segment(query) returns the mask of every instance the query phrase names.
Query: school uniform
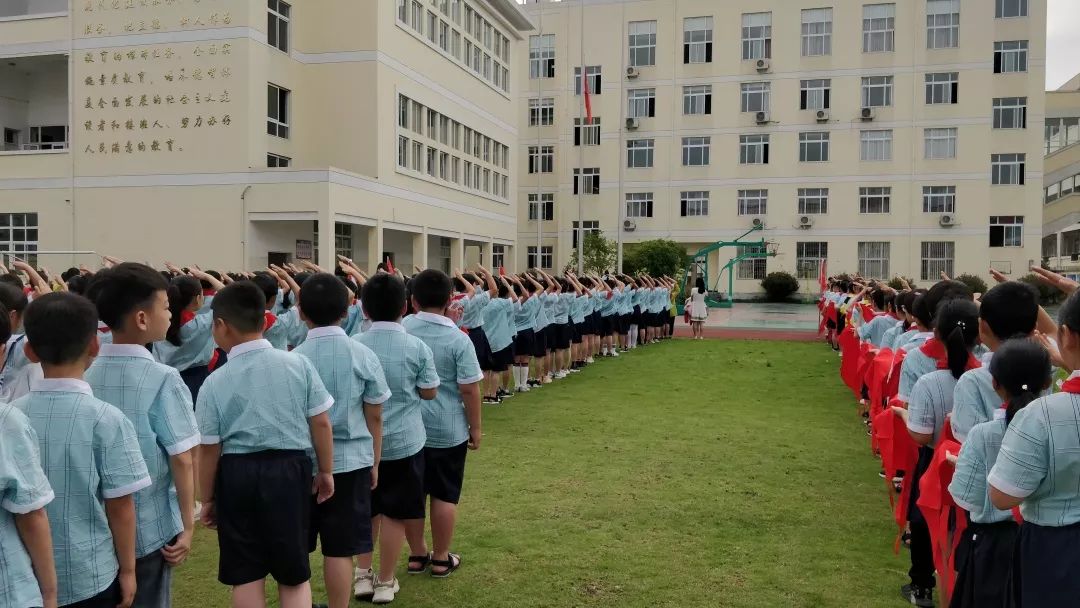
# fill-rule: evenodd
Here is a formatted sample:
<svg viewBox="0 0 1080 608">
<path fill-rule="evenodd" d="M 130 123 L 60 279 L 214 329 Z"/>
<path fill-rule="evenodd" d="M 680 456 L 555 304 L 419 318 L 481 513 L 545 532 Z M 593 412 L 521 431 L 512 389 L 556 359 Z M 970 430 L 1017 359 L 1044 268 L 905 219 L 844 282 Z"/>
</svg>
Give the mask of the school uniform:
<svg viewBox="0 0 1080 608">
<path fill-rule="evenodd" d="M 559 293 L 545 293 L 541 299 L 543 310 L 547 320 L 547 324 L 543 331 L 545 335 L 546 342 L 548 353 L 558 349 L 558 330 L 556 316 L 556 306 L 558 302 Z"/>
<path fill-rule="evenodd" d="M 329 557 L 349 557 L 369 553 L 373 550 L 371 522 L 371 474 L 375 461 L 372 437 L 367 426 L 363 405 L 381 406 L 391 395 L 381 363 L 375 353 L 359 342 L 350 338 L 341 326 L 310 328 L 306 340 L 292 352 L 309 359 L 336 405 L 328 412 L 333 430 L 333 472 L 335 483 L 335 494 L 321 505 L 311 497 L 312 517 L 308 541 L 309 552 L 313 552 L 320 538 L 323 555 Z"/>
<path fill-rule="evenodd" d="M 50 524 L 58 586 L 58 605 L 63 606 L 85 601 L 87 606 L 115 606 L 119 599 L 119 587 L 116 582 L 119 566 L 103 501 L 128 496 L 151 485 L 152 481 L 141 452 L 134 426 L 120 410 L 94 397 L 90 385 L 78 379 L 43 379 L 25 396 L 12 404 L 26 416 L 37 435 L 40 451 L 44 456 L 42 466 L 56 497 L 46 508 Z"/>
<path fill-rule="evenodd" d="M 880 347 L 885 332 L 895 324 L 895 318 L 885 313 L 880 313 L 869 322 L 862 325 L 858 330 L 858 335 L 861 340 L 869 342 L 876 347 Z"/>
<path fill-rule="evenodd" d="M 440 501 L 457 504 L 461 493 L 469 436 L 469 427 L 459 386 L 477 383 L 483 379 L 483 374 L 466 337 L 462 335 L 446 317 L 425 312 L 420 312 L 404 320 L 405 331 L 423 341 L 431 351 L 439 383 L 436 399 L 421 403 L 422 419 L 426 437 L 424 448 L 424 493 Z"/>
<path fill-rule="evenodd" d="M 617 310 L 617 294 L 613 291 L 604 292 L 604 298 L 601 302 L 600 306 L 601 322 L 601 335 L 604 337 L 611 337 L 618 329 L 618 324 L 616 316 Z"/>
<path fill-rule="evenodd" d="M 16 525 L 16 517 L 44 508 L 53 501 L 55 496 L 40 462 L 39 440 L 26 416 L 16 408 L 0 402 L 0 608 L 22 608 L 44 605 L 29 554 L 23 544 Z"/>
<path fill-rule="evenodd" d="M 271 343 L 273 347 L 279 350 L 287 350 L 302 343 L 307 334 L 307 326 L 300 318 L 298 307 L 295 306 L 277 316 L 268 310 L 265 314 L 265 321 L 263 337 Z M 304 334 L 298 338 L 297 334 Z"/>
<path fill-rule="evenodd" d="M 7 355 L 2 367 L 0 367 L 0 389 L 6 386 L 14 380 L 26 366 L 31 364 L 25 353 L 26 338 L 24 334 L 15 334 L 13 333 L 6 343 L 5 353 Z"/>
<path fill-rule="evenodd" d="M 553 317 L 553 322 L 555 326 L 555 342 L 554 349 L 559 350 L 564 350 L 569 349 L 572 342 L 572 329 L 569 323 L 569 314 L 573 299 L 575 294 L 563 292 L 563 293 L 554 294 Z"/>
<path fill-rule="evenodd" d="M 542 358 L 546 356 L 551 345 L 549 338 L 549 333 L 547 328 L 551 325 L 551 317 L 549 312 L 549 308 L 546 304 L 549 300 L 549 295 L 545 292 L 540 292 L 534 296 L 538 304 L 536 319 L 533 327 L 534 331 L 534 347 L 533 356 L 537 358 Z"/>
<path fill-rule="evenodd" d="M 505 372 L 513 364 L 514 352 L 512 347 L 513 343 L 513 328 L 510 318 L 513 308 L 513 302 L 505 298 L 492 298 L 483 311 L 485 332 L 492 352 L 491 361 L 491 369 L 495 372 Z"/>
<path fill-rule="evenodd" d="M 199 445 L 200 438 L 189 391 L 176 370 L 156 362 L 145 346 L 126 344 L 103 345 L 85 377 L 95 396 L 118 408 L 134 425 L 140 449 L 151 479 L 151 484 L 135 493 L 136 515 L 136 567 L 137 589 L 135 606 L 150 608 L 166 608 L 171 605 L 171 569 L 164 560 L 160 550 L 184 530 L 181 513 L 169 458 L 188 451 Z"/>
<path fill-rule="evenodd" d="M 212 335 L 212 311 L 209 306 L 211 298 L 207 298 L 204 307 L 194 314 L 186 311 L 182 314 L 182 324 L 179 331 L 181 345 L 177 346 L 166 340 L 154 343 L 153 352 L 155 359 L 161 363 L 177 369 L 191 393 L 193 401 L 198 402 L 198 393 L 210 372 L 208 366 L 213 356 L 216 345 Z"/>
<path fill-rule="evenodd" d="M 259 339 L 234 346 L 229 352 L 229 363 L 210 376 L 199 394 L 196 415 L 203 445 L 220 445 L 221 455 L 214 494 L 220 551 L 218 581 L 233 587 L 272 576 L 280 585 L 294 586 L 309 581 L 308 542 L 313 469 L 307 450 L 313 449 L 308 419 L 330 410 L 334 401 L 311 362 L 302 356 L 274 349 L 268 340 Z"/>
<path fill-rule="evenodd" d="M 358 300 L 356 303 L 349 307 L 346 318 L 342 321 L 341 326 L 347 335 L 351 336 L 359 333 L 364 319 L 363 309 L 361 304 Z"/>
<path fill-rule="evenodd" d="M 113 343 L 113 335 L 111 329 L 103 321 L 99 321 L 97 335 L 100 345 L 111 344 Z"/>
<path fill-rule="evenodd" d="M 515 305 L 514 318 L 515 337 L 514 342 L 514 351 L 517 356 L 533 356 L 536 349 L 535 326 L 541 305 L 539 298 L 535 295 L 531 295 L 525 300 Z"/>
<path fill-rule="evenodd" d="M 881 348 L 895 349 L 896 340 L 903 332 L 903 321 L 897 321 L 894 325 L 885 331 L 881 339 Z"/>
<path fill-rule="evenodd" d="M 572 331 L 572 344 L 582 344 L 583 338 L 587 333 L 587 329 L 585 323 L 586 314 L 585 309 L 589 299 L 586 295 L 574 295 L 571 305 L 569 315 Z"/>
<path fill-rule="evenodd" d="M 904 402 L 909 402 L 913 389 L 920 378 L 938 369 L 936 360 L 923 352 L 923 347 L 911 348 L 914 342 L 909 342 L 906 356 L 901 367 L 901 373 L 897 398 Z"/>
<path fill-rule="evenodd" d="M 383 438 L 380 468 L 380 482 L 372 496 L 372 515 L 383 515 L 397 520 L 422 519 L 425 515 L 424 493 L 425 465 L 423 450 L 426 440 L 419 389 L 438 388 L 440 384 L 431 349 L 418 338 L 408 335 L 401 324 L 390 322 L 373 322 L 368 331 L 354 338 L 372 350 L 378 357 L 383 367 L 392 396 L 383 404 Z"/>
<path fill-rule="evenodd" d="M 484 327 L 484 309 L 492 300 L 489 292 L 477 290 L 473 295 L 462 300 L 463 312 L 461 322 L 462 327 L 468 331 L 469 337 L 472 342 L 482 369 L 490 372 L 493 368 L 493 352 Z"/>
</svg>

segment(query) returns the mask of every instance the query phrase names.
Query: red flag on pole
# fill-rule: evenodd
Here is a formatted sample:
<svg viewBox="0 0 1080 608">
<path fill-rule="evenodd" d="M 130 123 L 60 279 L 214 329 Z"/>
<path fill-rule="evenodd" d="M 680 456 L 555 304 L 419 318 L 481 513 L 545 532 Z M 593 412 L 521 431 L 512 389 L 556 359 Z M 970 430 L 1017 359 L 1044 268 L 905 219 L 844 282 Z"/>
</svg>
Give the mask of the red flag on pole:
<svg viewBox="0 0 1080 608">
<path fill-rule="evenodd" d="M 819 275 L 818 280 L 821 292 L 824 292 L 827 287 L 827 260 L 822 259 L 819 268 Z"/>
<path fill-rule="evenodd" d="M 586 116 L 586 124 L 591 125 L 593 117 L 591 103 L 591 97 L 587 72 L 587 66 L 583 66 L 582 69 L 584 100 Z"/>
<path fill-rule="evenodd" d="M 386 269 L 387 273 L 391 274 L 395 274 L 395 269 L 391 259 L 392 258 L 388 257 L 386 259 Z"/>
<path fill-rule="evenodd" d="M 506 275 L 506 271 L 504 266 L 500 266 L 499 269 L 499 273 L 501 277 L 505 277 Z"/>
</svg>

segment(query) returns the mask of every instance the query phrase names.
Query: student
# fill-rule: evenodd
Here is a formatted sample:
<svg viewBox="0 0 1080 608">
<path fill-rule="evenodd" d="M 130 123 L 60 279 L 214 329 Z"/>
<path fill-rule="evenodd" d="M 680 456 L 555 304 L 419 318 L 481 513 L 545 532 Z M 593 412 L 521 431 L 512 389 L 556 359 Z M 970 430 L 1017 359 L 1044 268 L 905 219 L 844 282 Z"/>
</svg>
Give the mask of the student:
<svg viewBox="0 0 1080 608">
<path fill-rule="evenodd" d="M 37 435 L 46 475 L 56 497 L 46 508 L 50 524 L 58 585 L 57 605 L 84 608 L 131 607 L 136 590 L 136 515 L 133 495 L 152 483 L 139 446 L 135 428 L 119 409 L 95 398 L 82 375 L 98 352 L 97 333 L 98 315 L 93 305 L 83 297 L 59 291 L 36 298 L 25 311 L 26 354 L 30 361 L 42 364 L 44 377 L 28 394 L 11 404 L 25 414 Z"/>
<path fill-rule="evenodd" d="M 426 439 L 424 450 L 424 492 L 430 499 L 431 530 L 434 552 L 430 554 L 431 575 L 438 578 L 449 577 L 462 563 L 461 555 L 450 552 L 464 475 L 467 450 L 478 450 L 482 438 L 479 382 L 482 374 L 470 342 L 445 315 L 450 300 L 451 288 L 449 277 L 437 270 L 426 270 L 413 277 L 412 306 L 418 313 L 405 319 L 404 325 L 409 334 L 421 339 L 432 351 L 439 382 L 436 399 L 423 402 L 422 410 Z M 414 519 L 406 522 L 406 530 L 411 556 L 429 556 L 424 534 L 424 521 Z M 425 561 L 419 560 L 414 564 L 422 565 Z"/>
<path fill-rule="evenodd" d="M 910 342 L 906 345 L 907 355 L 902 365 L 897 398 L 901 401 L 908 402 L 914 385 L 922 376 L 935 371 L 937 362 L 930 352 L 932 350 L 940 351 L 940 345 L 934 343 L 941 340 L 936 335 L 928 340 L 919 348 L 913 349 Z M 937 283 L 916 303 L 917 317 L 928 329 L 935 326 L 935 315 L 942 303 L 954 299 L 972 300 L 972 293 L 965 283 L 950 280 Z"/>
<path fill-rule="evenodd" d="M 0 303 L 6 311 L 11 334 L 5 342 L 5 349 L 6 357 L 0 372 L 0 389 L 11 385 L 25 366 L 30 364 L 24 352 L 25 334 L 21 332 L 23 315 L 29 302 L 28 298 L 21 288 L 9 283 L 0 282 Z M 13 400 L 26 392 L 12 397 L 9 389 L 4 391 L 5 400 Z"/>
<path fill-rule="evenodd" d="M 895 324 L 896 318 L 890 311 L 894 296 L 880 286 L 870 291 L 870 299 L 872 303 L 875 318 L 859 327 L 858 334 L 860 339 L 869 342 L 875 347 L 881 347 L 883 334 Z"/>
<path fill-rule="evenodd" d="M 553 347 L 554 378 L 559 379 L 567 377 L 570 357 L 570 350 L 572 343 L 572 332 L 569 315 L 574 296 L 570 283 L 563 278 L 553 279 L 555 286 L 555 291 L 553 295 L 552 316 L 555 339 Z"/>
<path fill-rule="evenodd" d="M 551 287 L 546 277 L 537 270 L 538 274 L 534 277 L 530 274 L 530 279 L 538 284 L 536 295 L 538 307 L 534 328 L 534 349 L 533 353 L 535 379 L 531 380 L 532 385 L 537 387 L 551 383 L 548 354 L 552 343 L 549 328 L 552 322 L 549 303 L 551 295 L 549 291 Z"/>
<path fill-rule="evenodd" d="M 193 401 L 198 402 L 198 393 L 210 372 L 208 368 L 215 346 L 211 329 L 212 321 L 210 307 L 204 308 L 204 302 L 213 298 L 204 298 L 200 280 L 205 280 L 217 290 L 223 290 L 224 284 L 198 269 L 191 269 L 189 275 L 177 276 L 171 280 L 168 292 L 171 320 L 165 339 L 154 343 L 153 353 L 157 361 L 178 370 L 192 396 Z"/>
<path fill-rule="evenodd" d="M 219 290 L 212 304 L 214 342 L 229 354 L 229 363 L 208 377 L 197 401 L 196 414 L 202 436 L 200 450 L 200 494 L 203 500 L 201 519 L 206 526 L 217 529 L 220 552 L 218 581 L 232 587 L 233 607 L 265 606 L 265 578 L 270 575 L 277 581 L 280 604 L 283 608 L 311 608 L 311 598 L 308 542 L 312 493 L 321 504 L 334 495 L 332 426 L 327 412 L 334 403 L 309 359 L 275 349 L 262 337 L 266 301 L 261 288 L 249 281 L 239 281 Z M 318 470 L 314 475 L 308 450 L 314 448 Z"/>
<path fill-rule="evenodd" d="M 519 292 L 519 302 L 515 309 L 514 326 L 516 331 L 514 343 L 515 363 L 514 369 L 517 391 L 522 392 L 529 391 L 534 381 L 530 379 L 530 364 L 536 349 L 536 334 L 534 329 L 541 304 L 538 296 L 541 286 L 527 273 L 514 279 Z"/>
<path fill-rule="evenodd" d="M 691 327 L 694 340 L 699 340 L 703 339 L 702 334 L 703 323 L 708 319 L 708 311 L 705 299 L 707 293 L 703 277 L 698 277 L 694 288 L 691 292 L 689 300 L 689 304 L 691 312 Z"/>
<path fill-rule="evenodd" d="M 905 333 L 910 323 L 908 313 L 915 296 L 913 292 L 909 291 L 905 291 L 895 295 L 893 302 L 893 312 L 896 318 L 895 322 L 884 333 L 881 339 L 880 348 L 895 349 L 898 337 Z"/>
<path fill-rule="evenodd" d="M 465 296 L 459 300 L 462 308 L 461 327 L 467 331 L 485 376 L 485 381 L 490 378 L 493 366 L 492 356 L 493 352 L 484 327 L 484 319 L 483 310 L 493 298 L 497 296 L 498 291 L 493 279 L 489 282 L 486 289 L 480 288 L 481 282 L 477 277 L 471 273 L 463 274 L 459 272 L 455 276 L 455 286 L 457 291 Z"/>
<path fill-rule="evenodd" d="M 380 467 L 381 483 L 374 489 L 372 500 L 373 529 L 379 543 L 379 571 L 374 582 L 373 602 L 379 604 L 392 603 L 400 587 L 394 572 L 405 540 L 406 526 L 410 520 L 423 520 L 425 516 L 424 484 L 425 474 L 424 447 L 427 440 L 420 402 L 435 399 L 440 382 L 430 348 L 418 338 L 408 335 L 400 322 L 406 308 L 405 284 L 396 276 L 383 273 L 370 278 L 365 285 L 361 297 L 365 313 L 372 321 L 370 329 L 354 338 L 372 350 L 380 358 L 392 396 L 383 405 L 383 441 Z M 427 555 L 412 555 L 409 559 L 409 572 L 425 572 L 430 559 Z"/>
<path fill-rule="evenodd" d="M 333 431 L 333 455 L 334 496 L 322 503 L 313 503 L 309 550 L 313 552 L 319 539 L 324 559 L 324 571 L 330 608 L 343 608 L 349 605 L 351 590 L 358 599 L 370 599 L 374 593 L 372 564 L 371 492 L 379 483 L 379 463 L 382 451 L 382 404 L 391 397 L 382 366 L 374 352 L 348 336 L 341 323 L 348 313 L 349 290 L 339 278 L 325 272 L 309 277 L 299 292 L 299 314 L 310 330 L 307 339 L 292 352 L 308 358 L 336 403 L 329 413 Z M 354 577 L 353 558 L 359 563 Z"/>
<path fill-rule="evenodd" d="M 298 328 L 304 325 L 300 319 L 298 306 L 293 306 L 276 314 L 272 311 L 286 292 L 280 290 L 280 285 L 285 284 L 289 286 L 283 277 L 289 277 L 283 270 L 279 276 L 277 267 L 272 267 L 269 272 L 257 272 L 252 280 L 262 291 L 267 301 L 266 310 L 264 314 L 265 322 L 263 333 L 264 338 L 272 344 L 274 348 L 287 351 L 292 346 L 299 345 L 291 339 L 297 332 Z"/>
<path fill-rule="evenodd" d="M 516 298 L 504 278 L 500 277 L 497 283 L 497 294 L 490 298 L 482 311 L 484 331 L 491 350 L 491 371 L 484 395 L 484 404 L 500 404 L 507 393 L 502 390 L 503 382 L 502 376 L 508 372 L 514 361 L 512 315 Z"/>
<path fill-rule="evenodd" d="M 96 304 L 99 316 L 111 329 L 114 343 L 103 346 L 85 376 L 95 396 L 120 409 L 135 427 L 142 455 L 150 474 L 151 485 L 135 493 L 136 523 L 136 595 L 134 605 L 138 608 L 168 608 L 171 604 L 172 569 L 185 561 L 192 546 L 194 527 L 194 494 L 193 451 L 200 441 L 190 393 L 175 369 L 155 361 L 145 345 L 162 340 L 170 323 L 166 281 L 153 269 L 140 264 L 122 263 L 94 275 L 87 289 L 87 297 Z"/>
</svg>

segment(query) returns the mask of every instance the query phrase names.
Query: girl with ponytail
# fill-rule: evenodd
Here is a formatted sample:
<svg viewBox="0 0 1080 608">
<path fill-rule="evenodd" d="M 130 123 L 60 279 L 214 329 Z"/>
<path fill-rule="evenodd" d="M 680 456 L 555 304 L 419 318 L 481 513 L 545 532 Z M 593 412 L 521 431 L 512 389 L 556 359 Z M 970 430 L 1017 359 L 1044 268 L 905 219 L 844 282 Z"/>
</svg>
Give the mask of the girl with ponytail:
<svg viewBox="0 0 1080 608">
<path fill-rule="evenodd" d="M 157 361 L 177 369 L 191 393 L 193 402 L 197 399 L 199 390 L 211 370 L 208 367 L 214 354 L 215 344 L 212 335 L 212 313 L 208 300 L 212 300 L 212 296 L 206 298 L 201 281 L 205 281 L 215 290 L 222 290 L 225 286 L 214 277 L 198 269 L 191 269 L 188 275 L 181 275 L 171 278 L 167 292 L 171 317 L 170 325 L 166 333 L 166 339 L 153 345 L 153 352 Z"/>
</svg>

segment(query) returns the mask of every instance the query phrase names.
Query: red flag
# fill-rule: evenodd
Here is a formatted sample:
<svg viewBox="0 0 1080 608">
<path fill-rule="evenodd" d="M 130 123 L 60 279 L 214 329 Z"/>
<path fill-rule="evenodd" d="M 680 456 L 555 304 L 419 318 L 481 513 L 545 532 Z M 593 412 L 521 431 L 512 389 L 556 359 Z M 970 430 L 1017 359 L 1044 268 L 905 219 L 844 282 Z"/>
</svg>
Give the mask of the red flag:
<svg viewBox="0 0 1080 608">
<path fill-rule="evenodd" d="M 387 273 L 391 274 L 395 274 L 395 269 L 391 259 L 392 258 L 388 257 L 386 259 L 386 269 Z"/>
<path fill-rule="evenodd" d="M 587 68 L 583 67 L 582 73 L 583 81 L 584 100 L 586 116 L 586 124 L 591 125 L 593 117 L 591 103 L 591 98 L 587 73 Z"/>
<path fill-rule="evenodd" d="M 819 275 L 818 280 L 820 289 L 823 293 L 827 288 L 827 260 L 823 259 L 819 266 Z"/>
<path fill-rule="evenodd" d="M 500 266 L 499 269 L 499 273 L 501 277 L 505 277 L 506 275 L 505 267 L 504 266 Z"/>
</svg>

